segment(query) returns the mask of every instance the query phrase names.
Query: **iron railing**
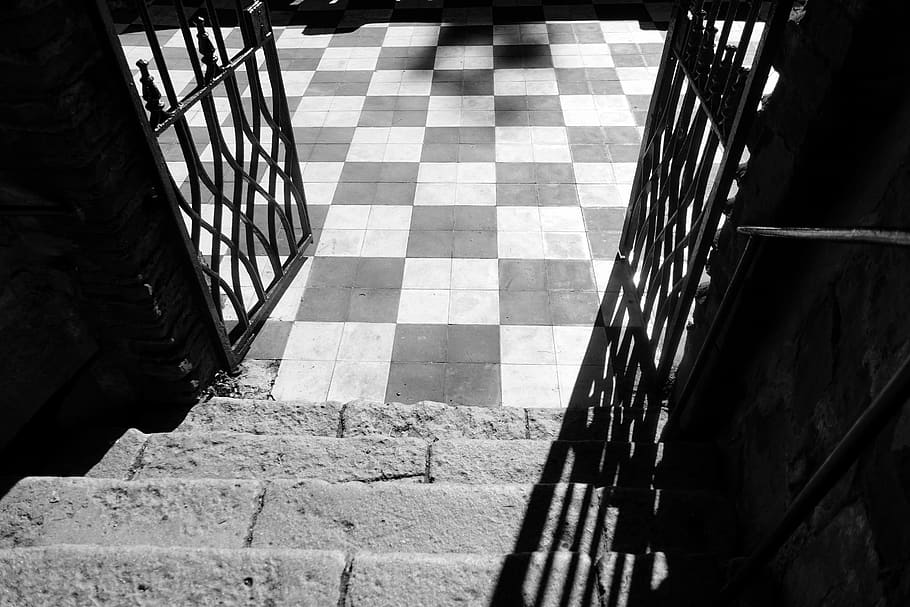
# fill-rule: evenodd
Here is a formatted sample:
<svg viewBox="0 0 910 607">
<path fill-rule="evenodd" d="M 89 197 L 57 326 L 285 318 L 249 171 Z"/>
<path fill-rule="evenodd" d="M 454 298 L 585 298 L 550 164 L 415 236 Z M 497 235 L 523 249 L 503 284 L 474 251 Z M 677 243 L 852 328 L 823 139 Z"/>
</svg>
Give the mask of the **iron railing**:
<svg viewBox="0 0 910 607">
<path fill-rule="evenodd" d="M 638 385 L 662 386 L 667 382 L 691 311 L 696 290 L 733 184 L 741 166 L 751 125 L 770 72 L 771 49 L 776 48 L 789 14 L 791 0 L 764 2 L 757 0 L 732 0 L 725 2 L 688 1 L 675 8 L 649 113 L 616 263 L 628 278 L 636 307 L 606 321 L 620 336 L 612 363 L 620 397 L 617 402 L 630 402 Z"/>
<path fill-rule="evenodd" d="M 187 7 L 182 0 L 158 3 L 154 18 L 144 0 L 135 0 L 135 7 L 152 61 L 138 59 L 138 83 L 147 113 L 146 131 L 152 139 L 150 145 L 171 188 L 164 187 L 183 232 L 230 368 L 239 364 L 255 336 L 305 260 L 302 252 L 312 237 L 297 152 L 274 38 L 266 4 L 260 0 L 233 0 L 217 3 L 205 0 L 200 7 Z M 179 60 L 192 71 L 191 82 L 183 86 L 168 65 Z M 165 158 L 158 143 L 180 147 L 180 158 Z M 165 51 L 158 33 L 172 32 Z M 221 23 L 240 27 L 228 36 Z M 152 72 L 156 72 L 165 92 L 162 96 Z M 164 14 L 169 22 L 165 27 L 157 22 Z M 134 84 L 132 73 L 123 75 Z"/>
<path fill-rule="evenodd" d="M 872 443 L 878 435 L 910 399 L 910 356 L 908 356 L 880 393 L 875 397 L 792 501 L 779 523 L 739 565 L 717 596 L 715 605 L 729 605 L 754 580 L 755 576 L 778 552 L 836 484 Z M 910 231 L 873 228 L 821 228 L 742 226 L 736 231 L 749 237 L 700 349 L 689 371 L 688 379 L 681 392 L 663 432 L 669 434 L 678 431 L 682 418 L 690 407 L 691 397 L 704 375 L 702 371 L 712 359 L 714 345 L 725 330 L 736 308 L 742 289 L 763 249 L 757 239 L 905 246 L 910 246 Z"/>
</svg>

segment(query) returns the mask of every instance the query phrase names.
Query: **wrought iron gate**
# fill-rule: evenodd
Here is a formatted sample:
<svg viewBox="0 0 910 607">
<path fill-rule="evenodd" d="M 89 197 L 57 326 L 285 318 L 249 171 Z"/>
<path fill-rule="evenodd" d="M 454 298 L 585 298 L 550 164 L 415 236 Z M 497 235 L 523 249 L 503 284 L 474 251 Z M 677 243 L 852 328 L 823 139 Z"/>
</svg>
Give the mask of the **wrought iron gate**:
<svg viewBox="0 0 910 607">
<path fill-rule="evenodd" d="M 148 0 L 134 0 L 136 22 L 145 35 L 149 56 L 138 59 L 138 83 L 147 113 L 147 129 L 154 153 L 172 186 L 167 196 L 181 225 L 230 368 L 236 366 L 304 261 L 304 248 L 312 239 L 299 164 L 273 31 L 264 0 L 205 0 L 190 8 L 181 0 L 157 0 L 150 8 Z M 178 63 L 191 70 L 173 70 L 168 63 Z M 164 90 L 164 96 L 158 89 L 154 71 Z M 130 70 L 124 57 L 120 65 Z M 124 74 L 133 83 L 134 73 Z"/>
<path fill-rule="evenodd" d="M 616 383 L 615 404 L 629 401 L 638 384 L 660 387 L 667 381 L 687 323 L 706 261 L 744 155 L 747 137 L 769 75 L 771 55 L 789 15 L 791 1 L 731 0 L 724 1 L 682 0 L 677 6 L 669 29 L 647 122 L 613 277 L 628 295 L 606 321 L 616 335 L 610 363 Z"/>
</svg>

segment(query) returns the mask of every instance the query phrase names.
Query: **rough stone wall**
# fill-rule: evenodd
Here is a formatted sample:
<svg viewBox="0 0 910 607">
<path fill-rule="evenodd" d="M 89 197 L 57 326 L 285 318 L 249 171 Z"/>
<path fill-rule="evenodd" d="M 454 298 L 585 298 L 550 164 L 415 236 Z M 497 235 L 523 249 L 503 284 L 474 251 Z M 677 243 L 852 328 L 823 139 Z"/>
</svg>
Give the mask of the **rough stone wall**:
<svg viewBox="0 0 910 607">
<path fill-rule="evenodd" d="M 729 329 L 713 347 L 716 355 L 694 397 L 692 412 L 684 418 L 684 433 L 717 439 L 726 455 L 727 475 L 741 515 L 744 554 L 777 524 L 790 502 L 910 352 L 910 250 L 868 245 L 785 243 L 766 243 Z M 910 57 L 904 41 L 909 7 L 903 2 L 864 0 L 813 0 L 794 14 L 775 62 L 781 81 L 758 119 L 751 146 L 752 155 L 729 222 L 719 236 L 709 264 L 711 281 L 697 306 L 681 376 L 701 343 L 746 241 L 733 231 L 736 225 L 785 225 L 910 227 Z M 784 548 L 742 604 L 814 606 L 908 605 L 910 598 L 910 406 L 904 409 Z"/>
<path fill-rule="evenodd" d="M 166 203 L 155 195 L 159 183 L 154 161 L 112 53 L 108 52 L 94 1 L 13 0 L 0 6 L 0 200 L 4 238 L 0 238 L 0 256 L 5 266 L 0 279 L 0 305 L 3 309 L 0 376 L 4 386 L 2 425 L 6 425 L 7 407 L 18 406 L 30 415 L 43 400 L 44 392 L 59 390 L 78 371 L 80 381 L 90 383 L 99 399 L 123 409 L 141 402 L 187 401 L 220 365 L 213 336 L 203 320 L 203 302 L 175 221 Z M 41 302 L 45 321 L 22 324 L 35 313 L 23 302 Z M 54 354 L 51 361 L 22 355 L 44 346 Z M 79 347 L 50 347 L 71 338 Z M 90 403 L 73 403 L 77 411 Z"/>
</svg>

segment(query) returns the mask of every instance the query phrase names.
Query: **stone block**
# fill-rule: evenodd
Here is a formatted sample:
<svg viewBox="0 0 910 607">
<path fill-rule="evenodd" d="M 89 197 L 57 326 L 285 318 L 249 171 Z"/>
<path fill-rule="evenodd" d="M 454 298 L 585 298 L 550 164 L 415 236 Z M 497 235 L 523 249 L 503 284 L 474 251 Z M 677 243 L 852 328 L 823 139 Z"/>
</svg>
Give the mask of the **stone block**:
<svg viewBox="0 0 910 607">
<path fill-rule="evenodd" d="M 331 484 L 319 481 L 290 482 L 277 481 L 268 484 L 265 502 L 253 532 L 253 546 L 329 550 L 356 550 L 439 553 L 450 552 L 503 553 L 542 550 L 573 550 L 587 553 L 595 550 L 596 517 L 600 491 L 593 487 L 580 485 L 496 485 L 478 486 L 438 484 L 358 483 Z"/>
<path fill-rule="evenodd" d="M 243 547 L 262 485 L 254 482 L 204 480 L 165 480 L 124 482 L 102 479 L 34 477 L 21 480 L 0 499 L 0 548 L 64 544 L 145 545 L 170 546 Z"/>
<path fill-rule="evenodd" d="M 55 546 L 46 548 L 0 550 L 0 587 L 0 604 L 66 607 L 88 605 L 240 605 L 305 606 L 320 607 L 337 604 L 341 577 L 346 562 L 343 553 L 276 550 L 264 551 L 241 549 L 234 550 L 136 547 Z"/>
<path fill-rule="evenodd" d="M 667 417 L 666 410 L 660 409 L 648 415 L 643 408 L 592 407 L 575 409 L 528 409 L 528 438 L 536 439 L 639 441 L 650 441 L 659 436 Z"/>
<path fill-rule="evenodd" d="M 385 404 L 360 400 L 348 403 L 344 411 L 344 436 L 378 435 L 400 437 L 417 437 L 429 440 L 446 438 L 522 439 L 527 437 L 523 410 L 498 407 L 451 406 L 425 401 L 412 405 L 392 403 Z"/>
<path fill-rule="evenodd" d="M 246 432 L 254 434 L 288 434 L 326 436 L 334 437 L 338 435 L 342 404 L 334 402 L 314 403 L 292 401 L 284 402 L 265 400 L 246 400 L 217 397 L 195 406 L 179 426 L 178 430 L 186 432 L 199 431 L 219 431 Z"/>
<path fill-rule="evenodd" d="M 392 439 L 380 437 L 363 437 L 343 439 L 320 437 L 277 435 L 260 436 L 240 433 L 211 432 L 207 433 L 179 433 L 151 435 L 136 478 L 214 478 L 255 479 L 270 478 L 293 479 L 312 478 L 331 482 L 403 480 L 422 482 L 426 476 L 427 443 L 419 439 Z"/>
<path fill-rule="evenodd" d="M 592 604 L 591 598 L 595 596 L 596 582 L 589 558 L 585 555 L 567 552 L 553 555 L 544 553 L 500 555 L 457 554 L 435 555 L 399 553 L 372 554 L 364 553 L 355 556 L 344 606 L 367 605 L 374 607 L 388 607 L 404 605 L 419 605 L 423 607 L 509 605 L 548 607 L 579 607 Z"/>
<path fill-rule="evenodd" d="M 657 444 L 590 441 L 538 441 L 518 440 L 510 442 L 454 439 L 436 442 L 431 447 L 430 480 L 436 482 L 479 484 L 488 483 L 551 483 L 568 482 L 648 488 L 652 487 L 693 489 L 717 487 L 718 475 L 713 452 L 701 445 L 682 443 Z"/>
<path fill-rule="evenodd" d="M 132 467 L 136 464 L 137 456 L 149 436 L 135 429 L 127 429 L 107 451 L 101 459 L 86 472 L 85 476 L 96 478 L 107 478 L 123 480 L 128 480 L 132 472 Z"/>
</svg>

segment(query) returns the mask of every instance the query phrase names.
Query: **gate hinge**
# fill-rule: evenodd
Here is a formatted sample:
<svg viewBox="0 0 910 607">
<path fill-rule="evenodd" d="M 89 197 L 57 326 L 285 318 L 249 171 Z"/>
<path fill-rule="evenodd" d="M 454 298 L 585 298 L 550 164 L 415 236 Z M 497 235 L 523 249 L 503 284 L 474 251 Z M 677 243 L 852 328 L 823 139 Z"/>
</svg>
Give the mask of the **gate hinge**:
<svg viewBox="0 0 910 607">
<path fill-rule="evenodd" d="M 263 42 L 272 36 L 272 29 L 267 7 L 262 0 L 258 0 L 243 10 L 244 20 L 242 29 L 245 46 L 247 48 L 253 48 L 262 46 Z"/>
</svg>

